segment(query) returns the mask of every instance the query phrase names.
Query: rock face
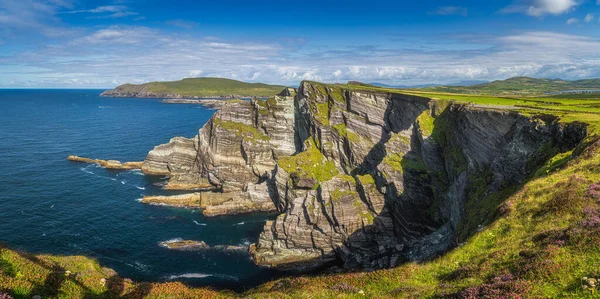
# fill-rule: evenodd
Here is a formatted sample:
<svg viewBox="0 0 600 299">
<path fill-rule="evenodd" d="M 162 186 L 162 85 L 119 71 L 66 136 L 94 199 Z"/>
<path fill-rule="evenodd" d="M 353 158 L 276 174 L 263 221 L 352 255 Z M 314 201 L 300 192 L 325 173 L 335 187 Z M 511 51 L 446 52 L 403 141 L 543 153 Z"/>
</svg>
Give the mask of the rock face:
<svg viewBox="0 0 600 299">
<path fill-rule="evenodd" d="M 480 210 L 480 206 L 526 180 L 536 169 L 557 153 L 571 150 L 586 136 L 586 128 L 578 123 L 566 124 L 551 116 L 526 116 L 521 114 L 384 91 L 369 86 L 351 85 L 328 85 L 304 81 L 298 90 L 285 90 L 278 96 L 266 101 L 256 100 L 223 105 L 193 140 L 176 138 L 150 152 L 142 168 L 145 173 L 170 175 L 169 185 L 202 187 L 193 204 L 204 209 L 205 215 L 218 215 L 257 211 L 280 211 L 276 220 L 267 222 L 257 243 L 249 246 L 253 259 L 258 265 L 296 270 L 308 270 L 331 265 L 368 269 L 392 267 L 404 262 L 430 259 L 451 248 L 474 232 L 478 226 L 493 218 L 495 210 Z M 167 205 L 169 199 L 160 199 Z"/>
<path fill-rule="evenodd" d="M 179 137 L 172 138 L 169 143 L 157 146 L 148 155 L 142 167 L 144 173 L 154 175 L 166 175 L 170 177 L 165 189 L 172 190 L 199 190 L 202 198 L 198 203 L 180 202 L 178 197 L 152 197 L 143 201 L 147 203 L 158 203 L 190 207 L 202 207 L 206 216 L 255 212 L 275 212 L 277 208 L 271 195 L 274 183 L 271 175 L 275 172 L 277 157 L 292 155 L 295 151 L 293 126 L 294 120 L 294 96 L 277 96 L 266 100 L 256 99 L 249 101 L 229 101 L 218 110 L 208 123 L 203 126 L 196 137 L 190 139 Z"/>
<path fill-rule="evenodd" d="M 258 242 L 250 248 L 256 263 L 271 267 L 297 269 L 308 269 L 335 264 L 348 268 L 387 268 L 408 260 L 418 261 L 433 258 L 454 246 L 462 236 L 469 236 L 483 219 L 470 219 L 470 206 L 524 181 L 533 171 L 556 153 L 574 148 L 586 135 L 585 127 L 578 124 L 562 124 L 554 117 L 528 117 L 518 113 L 497 111 L 414 96 L 383 92 L 358 86 L 340 86 L 303 82 L 297 95 L 295 127 L 297 148 L 304 151 L 296 155 L 297 159 L 280 159 L 275 179 L 278 202 L 284 212 L 275 220 L 266 224 Z"/>
<path fill-rule="evenodd" d="M 90 163 L 90 164 L 94 163 L 100 166 L 108 169 L 123 170 L 141 169 L 143 162 L 128 162 L 122 163 L 116 160 L 107 160 L 93 159 L 76 156 L 71 155 L 67 157 L 67 160 L 75 162 Z"/>
</svg>

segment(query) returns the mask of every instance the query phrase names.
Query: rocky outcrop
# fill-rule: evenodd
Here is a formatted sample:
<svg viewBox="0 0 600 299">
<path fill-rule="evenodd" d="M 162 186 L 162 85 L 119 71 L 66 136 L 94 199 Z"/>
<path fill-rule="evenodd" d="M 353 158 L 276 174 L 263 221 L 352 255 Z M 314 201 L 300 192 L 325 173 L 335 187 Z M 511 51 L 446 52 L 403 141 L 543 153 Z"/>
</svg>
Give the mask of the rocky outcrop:
<svg viewBox="0 0 600 299">
<path fill-rule="evenodd" d="M 489 203 L 527 179 L 541 165 L 555 154 L 573 149 L 586 135 L 586 127 L 577 123 L 565 124 L 550 116 L 527 116 L 514 111 L 503 111 L 391 92 L 370 86 L 354 85 L 328 85 L 304 81 L 298 90 L 285 90 L 278 96 L 265 101 L 238 102 L 222 106 L 194 139 L 175 139 L 150 151 L 143 168 L 145 173 L 170 175 L 170 186 L 194 186 L 200 191 L 188 197 L 153 199 L 146 202 L 202 208 L 207 216 L 263 211 L 280 211 L 280 216 L 267 222 L 257 242 L 250 247 L 251 256 L 257 264 L 281 269 L 306 270 L 335 265 L 350 269 L 358 268 L 369 269 L 392 267 L 406 261 L 420 261 L 438 256 L 469 236 L 488 219 L 493 219 L 496 205 Z"/>
<path fill-rule="evenodd" d="M 185 240 L 179 239 L 175 239 L 173 240 L 166 241 L 158 243 L 160 246 L 165 247 L 172 250 L 178 250 L 187 251 L 203 249 L 208 249 L 211 247 L 202 241 Z"/>
<path fill-rule="evenodd" d="M 123 170 L 141 169 L 143 162 L 128 162 L 122 163 L 117 160 L 107 160 L 93 159 L 76 156 L 71 155 L 66 158 L 70 161 L 77 162 L 95 164 L 108 169 Z"/>
<path fill-rule="evenodd" d="M 256 212 L 272 212 L 277 211 L 272 195 L 273 175 L 278 157 L 290 155 L 295 152 L 293 128 L 294 114 L 294 96 L 276 96 L 266 100 L 256 99 L 249 101 L 229 101 L 220 107 L 210 121 L 201 128 L 198 135 L 191 139 L 180 137 L 173 138 L 169 143 L 157 146 L 148 155 L 141 169 L 145 174 L 170 176 L 165 190 L 194 190 L 203 192 L 169 197 L 147 197 L 141 202 L 150 203 L 202 208 L 205 215 L 210 216 Z M 186 199 L 201 195 L 201 199 L 190 201 Z"/>
</svg>

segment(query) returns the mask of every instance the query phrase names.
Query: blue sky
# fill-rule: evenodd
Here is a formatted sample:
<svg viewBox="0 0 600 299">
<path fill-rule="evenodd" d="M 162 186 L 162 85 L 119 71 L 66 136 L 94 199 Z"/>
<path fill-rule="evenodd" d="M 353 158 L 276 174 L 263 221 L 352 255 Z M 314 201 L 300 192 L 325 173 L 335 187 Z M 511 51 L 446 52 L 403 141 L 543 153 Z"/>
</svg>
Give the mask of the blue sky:
<svg viewBox="0 0 600 299">
<path fill-rule="evenodd" d="M 573 79 L 600 77 L 600 0 L 414 1 L 325 1 L 306 0 L 298 1 L 231 0 L 195 1 L 146 1 L 0 0 L 0 88 L 107 88 L 122 84 L 205 76 L 231 78 L 246 81 L 295 85 L 305 79 L 333 82 L 353 80 L 401 85 L 452 83 L 471 80 L 494 80 L 517 76 L 525 76 Z"/>
</svg>

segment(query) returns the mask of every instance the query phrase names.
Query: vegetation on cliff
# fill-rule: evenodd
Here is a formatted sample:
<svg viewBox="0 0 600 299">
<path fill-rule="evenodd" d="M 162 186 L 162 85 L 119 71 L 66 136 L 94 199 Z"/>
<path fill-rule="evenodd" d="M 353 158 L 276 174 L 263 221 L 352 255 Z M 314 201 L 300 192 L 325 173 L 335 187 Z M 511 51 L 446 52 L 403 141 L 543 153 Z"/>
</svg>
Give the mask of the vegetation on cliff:
<svg viewBox="0 0 600 299">
<path fill-rule="evenodd" d="M 165 82 L 153 82 L 141 84 L 126 84 L 116 87 L 113 91 L 108 91 L 103 95 L 110 96 L 134 96 L 145 97 L 149 96 L 158 97 L 222 97 L 234 96 L 251 97 L 255 96 L 262 97 L 271 96 L 280 92 L 286 86 L 275 85 L 271 85 L 260 83 L 248 83 L 230 79 L 220 78 L 206 78 L 189 78 L 177 81 Z"/>
</svg>

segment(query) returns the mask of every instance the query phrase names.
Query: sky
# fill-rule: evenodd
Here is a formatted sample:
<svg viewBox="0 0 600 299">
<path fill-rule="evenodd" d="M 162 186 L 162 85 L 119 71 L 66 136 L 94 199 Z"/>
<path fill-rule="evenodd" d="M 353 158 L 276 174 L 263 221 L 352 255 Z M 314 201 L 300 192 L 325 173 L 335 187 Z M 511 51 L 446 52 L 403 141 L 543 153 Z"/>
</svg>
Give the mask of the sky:
<svg viewBox="0 0 600 299">
<path fill-rule="evenodd" d="M 395 85 L 446 84 L 477 80 L 497 80 L 517 76 L 545 78 L 580 79 L 600 77 L 600 0 L 471 0 L 433 1 L 329 0 L 273 1 L 257 0 L 135 1 L 119 0 L 97 1 L 57 0 L 0 0 L 0 88 L 111 88 L 121 84 L 174 80 L 193 77 L 220 77 L 252 82 L 261 82 L 294 86 L 304 79 L 332 83 L 352 80 Z"/>
</svg>

